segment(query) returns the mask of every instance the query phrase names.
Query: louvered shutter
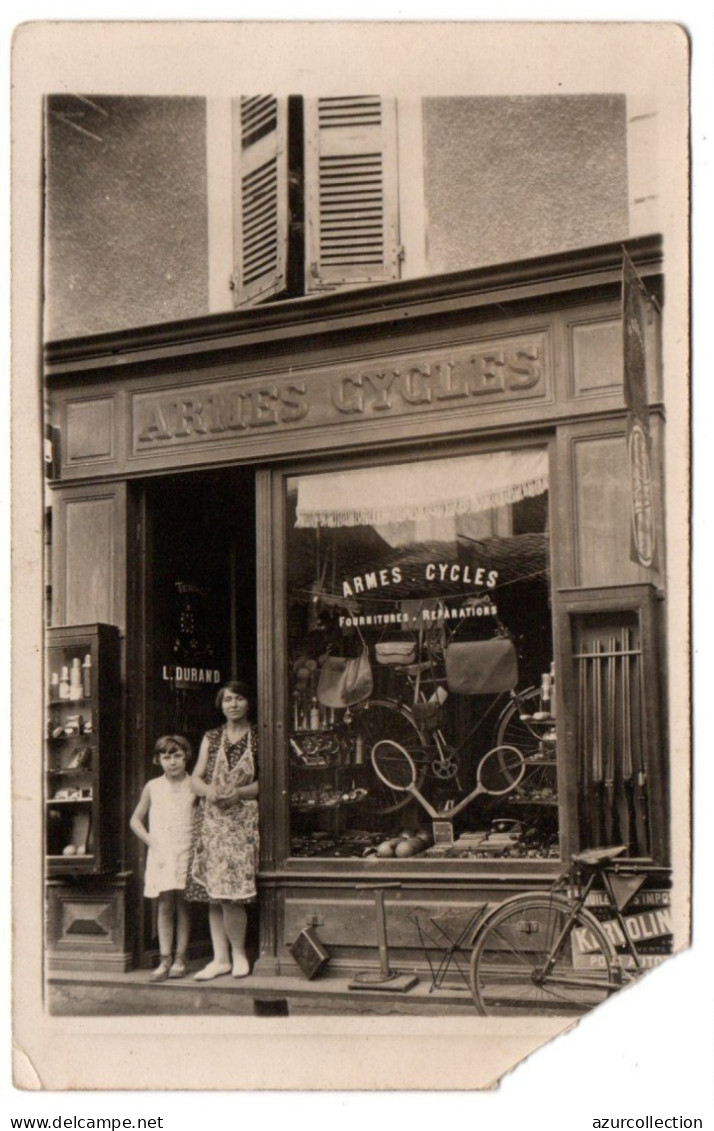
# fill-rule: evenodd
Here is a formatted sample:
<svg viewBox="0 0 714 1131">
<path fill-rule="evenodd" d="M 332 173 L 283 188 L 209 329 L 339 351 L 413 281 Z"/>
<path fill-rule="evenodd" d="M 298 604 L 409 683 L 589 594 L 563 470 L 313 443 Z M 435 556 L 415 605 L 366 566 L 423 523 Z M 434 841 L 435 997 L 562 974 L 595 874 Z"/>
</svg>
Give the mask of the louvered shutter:
<svg viewBox="0 0 714 1131">
<path fill-rule="evenodd" d="M 397 278 L 399 273 L 398 194 L 396 159 L 396 107 L 394 101 L 374 96 L 324 97 L 306 101 L 306 157 L 305 202 L 307 235 L 306 258 L 306 290 L 311 291 L 343 285 L 383 281 Z"/>
<path fill-rule="evenodd" d="M 284 289 L 286 285 L 288 220 L 287 122 L 286 101 L 270 96 L 241 97 L 235 104 L 233 117 L 234 129 L 233 149 L 236 166 L 234 181 L 236 195 L 235 204 L 236 229 L 234 291 L 235 306 L 240 306 L 266 298 Z"/>
</svg>

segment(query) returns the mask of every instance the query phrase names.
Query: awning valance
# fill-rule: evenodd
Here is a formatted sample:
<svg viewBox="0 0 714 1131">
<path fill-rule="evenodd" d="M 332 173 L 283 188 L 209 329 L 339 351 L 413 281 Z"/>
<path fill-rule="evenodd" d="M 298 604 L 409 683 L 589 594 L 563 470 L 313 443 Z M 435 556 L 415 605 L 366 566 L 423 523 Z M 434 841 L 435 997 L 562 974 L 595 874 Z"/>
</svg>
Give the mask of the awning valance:
<svg viewBox="0 0 714 1131">
<path fill-rule="evenodd" d="M 375 526 L 434 517 L 465 515 L 512 503 L 543 493 L 548 487 L 548 458 L 546 449 L 521 450 L 374 467 L 299 477 L 296 527 L 328 527 Z"/>
</svg>

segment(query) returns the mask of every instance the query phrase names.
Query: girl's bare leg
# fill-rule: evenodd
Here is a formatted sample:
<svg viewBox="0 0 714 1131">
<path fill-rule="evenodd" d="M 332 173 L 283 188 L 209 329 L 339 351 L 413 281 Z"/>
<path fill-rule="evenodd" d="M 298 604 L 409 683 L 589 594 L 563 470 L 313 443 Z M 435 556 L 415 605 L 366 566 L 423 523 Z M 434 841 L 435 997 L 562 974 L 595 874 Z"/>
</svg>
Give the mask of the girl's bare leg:
<svg viewBox="0 0 714 1131">
<path fill-rule="evenodd" d="M 157 921 L 160 955 L 160 962 L 151 975 L 151 981 L 162 981 L 167 978 L 171 964 L 171 955 L 173 946 L 174 924 L 174 891 L 167 891 L 159 893 Z"/>
<path fill-rule="evenodd" d="M 176 949 L 174 961 L 170 968 L 169 973 L 169 978 L 181 978 L 186 976 L 186 954 L 190 933 L 190 911 L 182 890 L 176 890 L 175 895 L 176 930 Z"/>
<path fill-rule="evenodd" d="M 160 892 L 158 899 L 158 913 L 157 918 L 159 946 L 162 960 L 170 958 L 173 951 L 175 895 L 174 891 Z"/>
<path fill-rule="evenodd" d="M 190 930 L 191 924 L 189 907 L 184 897 L 183 891 L 178 890 L 176 894 L 176 958 L 185 961 L 185 958 L 190 936 Z"/>
</svg>

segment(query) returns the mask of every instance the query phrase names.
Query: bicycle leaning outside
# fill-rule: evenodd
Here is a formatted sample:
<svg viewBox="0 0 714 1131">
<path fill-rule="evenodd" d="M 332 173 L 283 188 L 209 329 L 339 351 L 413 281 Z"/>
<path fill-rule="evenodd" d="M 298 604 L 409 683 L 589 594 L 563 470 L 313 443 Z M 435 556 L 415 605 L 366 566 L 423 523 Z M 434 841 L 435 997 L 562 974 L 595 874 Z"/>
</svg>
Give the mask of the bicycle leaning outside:
<svg viewBox="0 0 714 1131">
<path fill-rule="evenodd" d="M 635 945 L 623 909 L 630 895 L 636 893 L 647 878 L 670 870 L 623 858 L 627 846 L 589 849 L 573 856 L 571 865 L 546 892 L 520 894 L 504 901 L 484 919 L 475 936 L 470 965 L 470 988 L 478 1012 L 484 1016 L 545 1015 L 581 1014 L 588 1011 L 642 974 L 646 966 Z M 605 924 L 586 907 L 592 891 L 604 891 L 609 920 Z"/>
</svg>

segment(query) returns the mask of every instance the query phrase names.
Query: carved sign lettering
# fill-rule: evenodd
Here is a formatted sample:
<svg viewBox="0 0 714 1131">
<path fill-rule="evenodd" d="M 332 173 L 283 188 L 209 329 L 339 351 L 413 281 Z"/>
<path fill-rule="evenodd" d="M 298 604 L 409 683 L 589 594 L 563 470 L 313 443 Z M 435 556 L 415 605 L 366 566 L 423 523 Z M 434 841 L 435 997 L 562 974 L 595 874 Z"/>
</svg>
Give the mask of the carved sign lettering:
<svg viewBox="0 0 714 1131">
<path fill-rule="evenodd" d="M 277 430 L 375 418 L 438 411 L 450 408 L 469 409 L 496 402 L 543 396 L 546 390 L 544 335 L 536 335 L 529 339 L 507 340 L 479 348 L 460 347 L 449 354 L 390 360 L 387 364 L 338 372 L 318 369 L 303 379 L 231 381 L 164 392 L 140 393 L 134 397 L 134 450 L 142 451 L 253 433 L 262 430 Z"/>
</svg>

